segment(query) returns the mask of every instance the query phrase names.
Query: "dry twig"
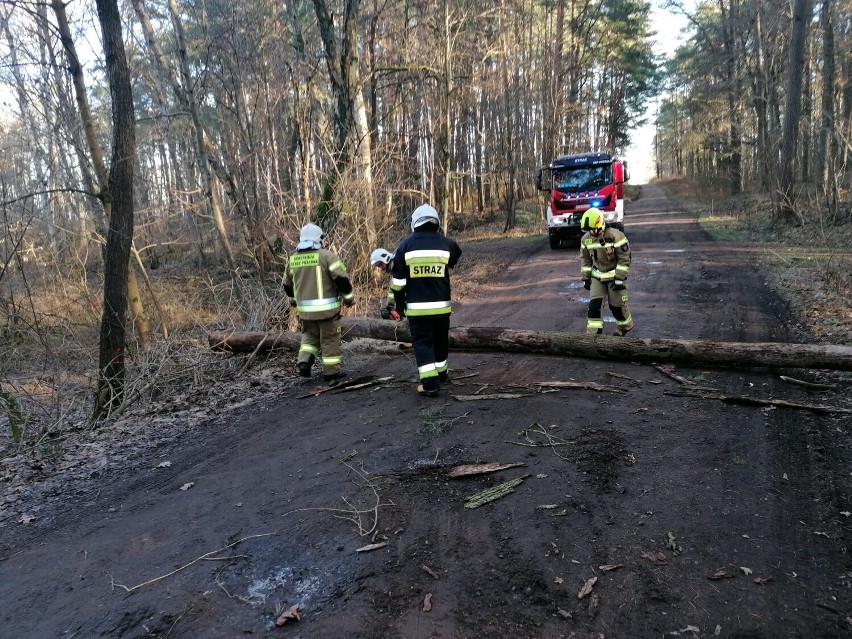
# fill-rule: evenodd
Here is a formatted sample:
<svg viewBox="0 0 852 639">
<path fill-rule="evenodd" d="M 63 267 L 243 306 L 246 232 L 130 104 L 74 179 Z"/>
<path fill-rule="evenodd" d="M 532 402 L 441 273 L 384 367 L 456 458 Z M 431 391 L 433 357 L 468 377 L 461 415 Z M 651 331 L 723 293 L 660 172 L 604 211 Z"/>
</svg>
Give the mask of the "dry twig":
<svg viewBox="0 0 852 639">
<path fill-rule="evenodd" d="M 111 579 L 111 584 L 113 588 L 117 587 L 125 590 L 126 592 L 131 593 L 137 590 L 167 578 L 191 566 L 200 561 L 207 559 L 216 554 L 233 547 L 247 540 L 274 535 L 279 533 L 268 533 L 252 535 L 242 538 L 223 547 L 214 551 L 209 552 L 191 561 L 168 573 L 155 578 L 130 587 L 118 583 Z M 228 560 L 232 557 L 219 558 L 222 560 Z"/>
</svg>

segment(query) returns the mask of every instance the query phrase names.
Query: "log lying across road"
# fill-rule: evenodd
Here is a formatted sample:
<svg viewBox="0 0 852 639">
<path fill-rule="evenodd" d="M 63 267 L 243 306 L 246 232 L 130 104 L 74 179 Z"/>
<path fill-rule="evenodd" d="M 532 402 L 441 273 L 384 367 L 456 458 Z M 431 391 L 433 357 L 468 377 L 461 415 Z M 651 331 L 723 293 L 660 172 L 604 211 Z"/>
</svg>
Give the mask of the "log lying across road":
<svg viewBox="0 0 852 639">
<path fill-rule="evenodd" d="M 852 346 L 784 343 L 745 343 L 655 338 L 637 338 L 555 332 L 542 332 L 494 327 L 456 327 L 450 329 L 450 349 L 462 351 L 487 351 L 586 357 L 592 358 L 650 363 L 669 363 L 736 367 L 808 368 L 852 371 Z M 214 350 L 235 352 L 249 352 L 269 350 L 275 348 L 298 349 L 300 338 L 297 333 L 281 333 L 214 331 L 208 337 L 209 346 Z M 376 319 L 344 317 L 342 321 L 344 339 L 365 338 L 404 342 L 411 341 L 407 323 Z"/>
</svg>

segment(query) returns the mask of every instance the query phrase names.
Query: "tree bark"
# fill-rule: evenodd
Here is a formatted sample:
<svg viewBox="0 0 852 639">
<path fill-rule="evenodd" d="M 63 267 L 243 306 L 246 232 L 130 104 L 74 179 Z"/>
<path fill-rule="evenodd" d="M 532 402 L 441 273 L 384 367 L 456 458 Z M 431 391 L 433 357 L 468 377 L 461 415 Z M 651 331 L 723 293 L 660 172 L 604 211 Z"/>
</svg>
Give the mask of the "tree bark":
<svg viewBox="0 0 852 639">
<path fill-rule="evenodd" d="M 653 338 L 619 338 L 603 335 L 591 335 L 560 332 L 543 332 L 495 327 L 457 327 L 450 330 L 450 348 L 459 351 L 509 352 L 583 357 L 652 363 L 671 363 L 728 367 L 810 368 L 815 369 L 852 370 L 852 346 L 775 343 L 743 343 Z M 295 333 L 276 334 L 260 332 L 216 331 L 209 334 L 208 341 L 211 348 L 218 351 L 247 352 L 277 348 L 298 349 L 300 337 Z M 343 339 L 366 338 L 404 342 L 411 341 L 407 324 L 386 320 L 344 317 L 342 321 Z"/>
<path fill-rule="evenodd" d="M 104 295 L 100 337 L 99 362 L 99 377 L 93 418 L 100 419 L 120 405 L 124 395 L 125 320 L 128 300 L 127 293 L 129 263 L 134 227 L 133 190 L 134 166 L 136 158 L 135 118 L 130 73 L 122 37 L 121 20 L 116 0 L 96 0 L 103 38 L 104 54 L 112 104 L 113 143 L 107 195 L 112 205 L 108 225 L 104 270 Z"/>
<path fill-rule="evenodd" d="M 788 86 L 781 151 L 777 176 L 778 191 L 780 196 L 779 209 L 776 213 L 779 219 L 801 224 L 801 219 L 795 209 L 793 187 L 794 161 L 797 156 L 797 144 L 799 132 L 802 103 L 802 90 L 803 74 L 807 52 L 806 43 L 809 25 L 813 12 L 813 0 L 794 0 L 788 66 Z"/>
</svg>

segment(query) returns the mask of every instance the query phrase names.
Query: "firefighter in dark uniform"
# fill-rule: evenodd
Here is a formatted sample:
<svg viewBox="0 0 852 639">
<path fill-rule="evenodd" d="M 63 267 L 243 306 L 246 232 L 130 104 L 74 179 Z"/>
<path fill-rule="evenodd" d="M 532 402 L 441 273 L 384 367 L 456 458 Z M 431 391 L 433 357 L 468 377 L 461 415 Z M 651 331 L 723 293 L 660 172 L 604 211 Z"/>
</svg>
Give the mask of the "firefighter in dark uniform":
<svg viewBox="0 0 852 639">
<path fill-rule="evenodd" d="M 590 293 L 588 310 L 587 333 L 598 334 L 603 332 L 602 306 L 605 298 L 616 321 L 615 336 L 623 336 L 633 328 L 633 321 L 627 304 L 628 298 L 626 283 L 631 261 L 631 253 L 627 237 L 621 231 L 606 226 L 603 215 L 599 209 L 593 207 L 587 210 L 581 218 L 581 229 L 586 232 L 581 239 L 581 276 L 585 287 Z"/>
<path fill-rule="evenodd" d="M 411 221 L 412 235 L 403 240 L 396 251 L 393 262 L 391 287 L 394 293 L 397 312 L 403 317 L 407 316 L 419 377 L 418 393 L 431 397 L 438 395 L 441 383 L 447 379 L 450 316 L 451 312 L 451 292 L 449 271 L 455 266 L 462 252 L 456 241 L 440 233 L 440 218 L 438 212 L 431 206 L 424 203 L 413 212 Z"/>
<path fill-rule="evenodd" d="M 383 273 L 390 273 L 393 265 L 394 254 L 383 248 L 377 248 L 371 253 L 370 260 L 371 267 L 375 268 Z M 393 289 L 389 287 L 385 305 L 381 310 L 380 314 L 383 319 L 401 320 L 400 314 L 396 311 L 396 307 Z"/>
<path fill-rule="evenodd" d="M 301 325 L 301 343 L 297 359 L 299 375 L 310 378 L 313 364 L 318 355 L 322 355 L 322 368 L 325 381 L 334 381 L 344 376 L 342 372 L 340 315 L 341 305 L 350 306 L 354 303 L 354 293 L 345 265 L 333 251 L 322 248 L 323 230 L 315 224 L 308 224 L 301 228 L 297 250 L 290 256 L 285 273 L 284 288 L 292 308 L 296 309 Z"/>
</svg>

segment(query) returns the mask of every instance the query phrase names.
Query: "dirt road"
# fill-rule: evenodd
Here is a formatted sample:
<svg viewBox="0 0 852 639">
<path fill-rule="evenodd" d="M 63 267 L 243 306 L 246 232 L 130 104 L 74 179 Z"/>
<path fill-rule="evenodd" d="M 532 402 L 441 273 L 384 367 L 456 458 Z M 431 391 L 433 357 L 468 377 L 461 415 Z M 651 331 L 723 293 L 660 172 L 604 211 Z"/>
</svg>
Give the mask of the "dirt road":
<svg viewBox="0 0 852 639">
<path fill-rule="evenodd" d="M 282 356 L 247 372 L 252 388 L 269 390 L 262 400 L 233 396 L 237 408 L 177 435 L 127 443 L 136 454 L 118 464 L 105 459 L 94 474 L 68 483 L 62 495 L 45 502 L 29 525 L 6 519 L 0 533 L 0 638 L 21 639 L 112 637 L 209 638 L 268 637 L 396 639 L 460 638 L 847 637 L 852 632 L 849 420 L 811 411 L 736 405 L 675 395 L 684 385 L 652 366 L 559 357 L 450 353 L 451 382 L 436 400 L 415 395 L 413 359 L 389 344 L 358 342 L 346 347 L 347 369 L 353 374 L 395 376 L 383 387 L 299 398 L 315 388 L 291 375 L 292 356 Z M 792 340 L 785 328 L 785 311 L 751 265 L 749 248 L 714 243 L 656 187 L 648 186 L 628 211 L 626 229 L 634 254 L 629 293 L 638 336 L 754 342 Z M 460 281 L 480 259 L 499 264 L 497 275 L 457 303 L 453 324 L 583 332 L 586 304 L 575 250 L 551 251 L 545 238 L 464 244 Z M 698 386 L 733 394 L 850 407 L 850 379 L 837 376 L 833 392 L 779 382 L 778 372 L 678 368 L 674 373 Z M 521 480 L 514 492 L 478 508 L 465 508 L 466 497 L 513 479 Z M 486 462 L 522 465 L 490 474 L 450 480 L 447 472 L 456 465 Z M 616 390 L 543 390 L 536 382 L 593 382 Z M 302 619 L 276 628 L 276 616 L 295 605 Z"/>
</svg>

